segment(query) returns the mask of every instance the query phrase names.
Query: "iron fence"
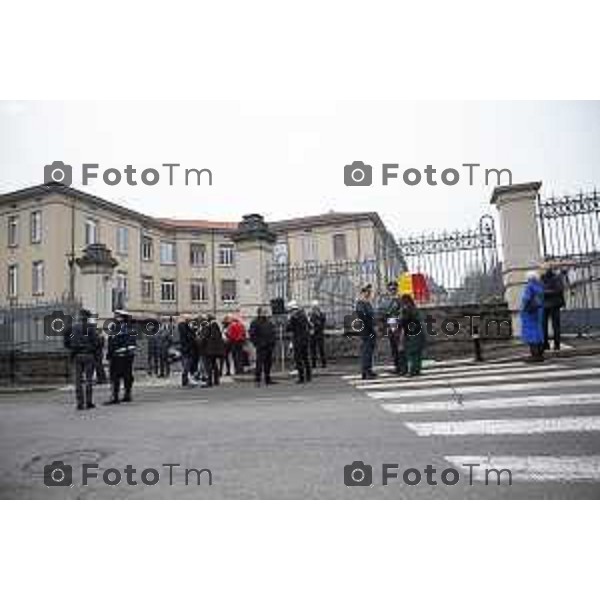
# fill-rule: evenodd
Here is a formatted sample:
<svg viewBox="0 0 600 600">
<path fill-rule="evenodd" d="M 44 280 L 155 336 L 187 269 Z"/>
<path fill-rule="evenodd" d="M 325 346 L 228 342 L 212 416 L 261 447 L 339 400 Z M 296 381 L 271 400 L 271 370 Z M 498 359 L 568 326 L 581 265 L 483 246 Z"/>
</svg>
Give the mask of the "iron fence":
<svg viewBox="0 0 600 600">
<path fill-rule="evenodd" d="M 423 273 L 428 284 L 431 305 L 451 305 L 487 303 L 502 301 L 504 290 L 494 220 L 490 215 L 485 215 L 480 220 L 477 227 L 463 231 L 445 232 L 438 234 L 427 234 L 399 239 L 399 244 L 410 273 Z"/>
<path fill-rule="evenodd" d="M 297 264 L 280 263 L 270 265 L 267 270 L 267 287 L 270 298 L 282 298 L 286 301 L 294 299 L 307 308 L 315 299 L 327 314 L 328 326 L 337 328 L 343 326 L 343 317 L 352 311 L 361 286 L 371 284 L 376 295 L 381 291 L 385 284 L 386 271 L 382 261 L 373 260 L 358 261 L 308 262 Z"/>
<path fill-rule="evenodd" d="M 6 307 L 0 308 L 0 352 L 15 351 L 23 353 L 42 353 L 64 352 L 63 337 L 55 331 L 60 329 L 60 319 L 67 326 L 70 319 L 77 317 L 81 304 L 77 301 L 72 301 L 65 299 L 56 299 L 58 300 L 27 304 L 16 304 Z M 51 333 L 47 330 L 54 322 L 54 328 Z"/>
</svg>

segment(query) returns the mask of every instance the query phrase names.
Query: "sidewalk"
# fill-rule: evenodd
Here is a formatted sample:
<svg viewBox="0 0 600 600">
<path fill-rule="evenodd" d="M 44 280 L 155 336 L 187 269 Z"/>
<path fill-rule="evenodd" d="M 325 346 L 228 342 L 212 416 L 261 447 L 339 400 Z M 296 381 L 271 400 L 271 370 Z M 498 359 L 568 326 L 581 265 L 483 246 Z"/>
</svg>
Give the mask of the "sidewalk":
<svg viewBox="0 0 600 600">
<path fill-rule="evenodd" d="M 559 352 L 549 351 L 546 356 L 552 360 L 596 355 L 600 354 L 600 339 L 565 336 Z M 499 347 L 487 347 L 483 344 L 483 363 L 504 363 L 523 359 L 529 356 L 529 350 L 520 342 L 515 340 Z M 70 391 L 74 390 L 74 385 L 59 382 L 54 384 L 46 384 L 0 385 L 0 398 L 24 393 L 40 393 L 54 391 Z M 144 371 L 135 372 L 135 387 L 142 388 L 181 387 L 180 371 L 174 371 L 169 378 L 159 378 L 147 375 Z M 356 373 L 358 366 L 358 358 L 354 359 L 344 359 L 334 362 L 330 362 L 328 367 L 324 369 L 320 368 L 314 369 L 315 377 L 331 376 L 340 377 Z M 474 356 L 468 356 L 444 360 L 424 360 L 424 368 L 458 366 L 476 363 Z M 229 385 L 239 382 L 252 382 L 254 378 L 252 371 L 248 370 L 245 374 L 234 376 L 225 376 L 220 379 L 223 385 Z M 286 369 L 283 373 L 275 364 L 272 373 L 274 379 L 284 379 L 293 378 L 295 374 L 291 363 L 286 363 Z M 391 365 L 386 364 L 375 367 L 376 371 L 391 369 Z"/>
</svg>

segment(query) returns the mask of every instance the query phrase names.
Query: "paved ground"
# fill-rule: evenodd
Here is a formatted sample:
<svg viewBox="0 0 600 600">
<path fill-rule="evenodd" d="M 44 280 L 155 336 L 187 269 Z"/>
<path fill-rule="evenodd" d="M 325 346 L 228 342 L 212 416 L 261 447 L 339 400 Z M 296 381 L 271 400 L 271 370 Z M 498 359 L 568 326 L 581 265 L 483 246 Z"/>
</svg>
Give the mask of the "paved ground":
<svg viewBox="0 0 600 600">
<path fill-rule="evenodd" d="M 173 382 L 155 381 L 137 387 L 134 403 L 76 413 L 72 390 L 0 396 L 0 498 L 545 498 L 600 498 L 600 357 L 550 360 L 544 365 L 527 365 L 521 362 L 475 365 L 469 362 L 452 362 L 429 368 L 420 379 L 398 379 L 384 372 L 377 381 L 364 383 L 349 376 L 318 377 L 313 384 L 302 386 L 286 381 L 269 388 L 255 388 L 250 382 L 227 382 L 218 389 L 180 389 Z M 42 467 L 57 460 L 73 466 L 73 487 L 45 487 Z M 373 486 L 345 487 L 343 466 L 360 460 L 373 466 Z M 98 463 L 98 479 L 81 486 L 81 463 Z M 208 472 L 202 473 L 199 487 L 193 472 L 186 486 L 183 472 L 185 467 L 211 470 L 213 484 L 208 486 Z M 108 468 L 120 469 L 123 481 L 117 486 L 106 485 L 101 478 Z M 141 483 L 141 470 L 155 467 L 161 479 L 154 487 Z M 401 481 L 404 470 L 415 468 L 422 472 L 420 485 L 411 486 Z M 382 463 L 397 463 L 397 478 L 382 486 Z M 498 487 L 494 470 L 485 486 L 485 469 L 511 469 L 512 486 L 505 471 Z M 443 485 L 440 474 L 452 468 L 461 478 L 456 485 Z M 133 465 L 138 486 L 126 485 L 125 465 Z M 426 465 L 437 469 L 430 475 L 439 485 L 427 485 Z M 169 468 L 160 466 L 167 463 L 182 465 L 172 468 L 173 485 L 169 485 Z M 97 389 L 98 403 L 107 397 L 107 388 Z M 472 469 L 473 485 L 469 485 L 469 469 L 464 463 L 481 465 Z M 448 481 L 454 479 L 453 471 L 446 472 Z"/>
</svg>

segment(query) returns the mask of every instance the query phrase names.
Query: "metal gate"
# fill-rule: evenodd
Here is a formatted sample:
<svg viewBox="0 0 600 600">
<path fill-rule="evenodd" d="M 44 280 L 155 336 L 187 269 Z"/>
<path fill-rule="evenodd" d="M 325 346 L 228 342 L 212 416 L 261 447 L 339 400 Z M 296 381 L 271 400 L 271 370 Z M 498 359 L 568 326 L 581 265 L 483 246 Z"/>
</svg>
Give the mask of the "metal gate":
<svg viewBox="0 0 600 600">
<path fill-rule="evenodd" d="M 502 302 L 504 289 L 500 262 L 498 256 L 497 241 L 494 219 L 489 215 L 483 215 L 475 228 L 461 231 L 426 234 L 400 239 L 399 244 L 410 272 L 424 274 L 430 293 L 430 303 L 434 305 L 458 305 Z"/>
<path fill-rule="evenodd" d="M 563 330 L 568 333 L 587 334 L 600 331 L 600 194 L 593 192 L 555 198 L 538 199 L 537 208 L 542 256 L 546 262 L 561 270 L 566 284 L 566 306 L 563 312 Z"/>
<path fill-rule="evenodd" d="M 307 308 L 315 299 L 326 313 L 329 327 L 342 328 L 344 317 L 352 312 L 361 286 L 370 283 L 373 287 L 374 293 L 378 294 L 384 284 L 384 262 L 374 260 L 322 262 L 310 261 L 297 264 L 280 263 L 271 265 L 267 270 L 267 287 L 270 298 L 282 298 L 287 301 L 294 299 Z"/>
</svg>

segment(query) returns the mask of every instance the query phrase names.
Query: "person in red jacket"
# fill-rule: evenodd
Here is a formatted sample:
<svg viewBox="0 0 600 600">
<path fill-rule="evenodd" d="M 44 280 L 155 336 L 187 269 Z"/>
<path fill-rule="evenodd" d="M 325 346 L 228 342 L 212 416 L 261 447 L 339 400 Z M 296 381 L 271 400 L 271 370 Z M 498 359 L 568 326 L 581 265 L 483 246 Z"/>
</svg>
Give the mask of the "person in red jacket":
<svg viewBox="0 0 600 600">
<path fill-rule="evenodd" d="M 234 371 L 235 375 L 243 373 L 243 366 L 242 362 L 243 350 L 247 337 L 246 328 L 239 318 L 233 317 L 227 329 L 226 335 L 231 348 L 231 352 L 233 359 Z"/>
</svg>

